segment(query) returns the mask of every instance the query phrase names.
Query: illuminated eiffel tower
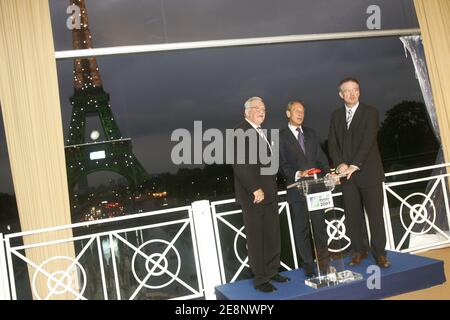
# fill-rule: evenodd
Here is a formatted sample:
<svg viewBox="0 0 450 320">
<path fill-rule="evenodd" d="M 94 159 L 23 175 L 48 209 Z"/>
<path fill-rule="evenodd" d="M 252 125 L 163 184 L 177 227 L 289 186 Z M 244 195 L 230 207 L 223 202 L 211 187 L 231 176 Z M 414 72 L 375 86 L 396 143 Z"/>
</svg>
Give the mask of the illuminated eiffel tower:
<svg viewBox="0 0 450 320">
<path fill-rule="evenodd" d="M 148 174 L 133 153 L 131 139 L 124 138 L 115 120 L 109 104 L 109 94 L 104 91 L 96 58 L 75 58 L 74 63 L 74 93 L 70 99 L 72 106 L 72 115 L 66 143 L 65 151 L 68 177 L 69 189 L 71 193 L 76 184 L 84 179 L 88 174 L 99 171 L 111 171 L 121 175 L 127 179 L 130 185 L 134 190 L 150 178 Z M 80 27 L 72 30 L 73 49 L 85 49 L 92 48 L 92 39 L 88 24 L 88 17 L 84 0 L 71 0 L 71 4 L 80 7 Z M 103 141 L 96 142 L 95 138 L 96 132 L 91 137 L 92 141 L 85 141 L 86 121 L 87 117 L 98 117 L 102 127 L 99 131 L 103 132 Z"/>
</svg>

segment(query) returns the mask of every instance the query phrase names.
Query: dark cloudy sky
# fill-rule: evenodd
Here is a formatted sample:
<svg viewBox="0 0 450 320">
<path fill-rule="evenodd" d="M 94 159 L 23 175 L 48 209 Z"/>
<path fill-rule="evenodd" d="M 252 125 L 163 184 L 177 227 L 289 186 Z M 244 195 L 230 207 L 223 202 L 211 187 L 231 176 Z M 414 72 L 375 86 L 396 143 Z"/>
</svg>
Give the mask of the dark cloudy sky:
<svg viewBox="0 0 450 320">
<path fill-rule="evenodd" d="M 277 45 L 192 50 L 99 57 L 98 62 L 105 90 L 111 94 L 111 107 L 124 136 L 132 138 L 135 153 L 149 173 L 157 173 L 176 169 L 170 162 L 170 133 L 177 128 L 193 129 L 193 120 L 202 120 L 204 128 L 227 128 L 235 126 L 242 118 L 243 104 L 246 98 L 255 95 L 264 97 L 268 111 L 266 125 L 277 129 L 285 125 L 284 109 L 287 102 L 293 99 L 304 99 L 307 109 L 306 124 L 315 128 L 323 140 L 327 136 L 330 113 L 341 104 L 337 92 L 337 84 L 343 77 L 351 75 L 361 79 L 362 100 L 377 107 L 383 118 L 385 111 L 404 100 L 422 100 L 411 59 L 405 57 L 403 46 L 397 37 L 384 38 L 332 41 Z M 381 7 L 381 28 L 385 29 L 418 27 L 411 1 L 395 0 L 378 1 L 330 0 L 326 1 L 272 0 L 169 0 L 86 0 L 95 47 L 265 36 L 366 30 L 367 7 L 373 3 Z M 68 0 L 50 0 L 56 51 L 71 49 L 71 34 L 65 24 Z M 65 130 L 68 125 L 71 112 L 69 97 L 73 93 L 72 72 L 72 59 L 57 61 L 62 115 Z M 0 153 L 0 192 L 12 191 L 5 152 Z M 99 124 L 91 120 L 89 126 L 94 128 Z"/>
</svg>

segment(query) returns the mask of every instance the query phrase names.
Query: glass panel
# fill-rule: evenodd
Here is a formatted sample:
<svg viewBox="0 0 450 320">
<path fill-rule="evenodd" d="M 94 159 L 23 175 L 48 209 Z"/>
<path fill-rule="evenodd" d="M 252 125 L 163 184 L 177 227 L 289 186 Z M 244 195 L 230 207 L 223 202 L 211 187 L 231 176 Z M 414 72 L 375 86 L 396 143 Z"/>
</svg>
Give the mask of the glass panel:
<svg viewBox="0 0 450 320">
<path fill-rule="evenodd" d="M 89 213 L 92 208 L 117 214 L 139 212 L 187 204 L 199 199 L 217 200 L 234 197 L 231 167 L 223 164 L 206 165 L 202 158 L 195 164 L 192 150 L 191 165 L 177 165 L 170 156 L 178 141 L 170 141 L 174 130 L 184 128 L 191 133 L 192 140 L 204 147 L 209 144 L 201 136 L 207 129 L 215 128 L 223 132 L 227 128 L 234 128 L 243 118 L 243 102 L 250 96 L 258 95 L 265 99 L 267 111 L 265 124 L 266 128 L 281 128 L 286 125 L 285 106 L 289 100 L 300 99 L 305 102 L 306 110 L 305 125 L 314 128 L 322 141 L 326 141 L 331 112 L 342 105 L 336 86 L 344 76 L 353 75 L 361 81 L 361 100 L 378 108 L 382 123 L 381 138 L 386 125 L 390 128 L 389 110 L 405 101 L 414 101 L 413 106 L 420 105 L 423 101 L 411 60 L 405 57 L 400 39 L 393 37 L 248 47 L 194 50 L 179 52 L 153 53 L 102 57 L 95 59 L 61 60 L 57 61 L 63 122 L 71 190 L 72 213 L 82 217 Z M 394 149 L 383 147 L 395 143 L 389 133 L 380 143 L 387 170 L 391 170 L 392 161 L 407 166 L 417 166 L 418 162 L 399 161 L 399 157 L 420 156 L 420 165 L 434 162 L 437 147 L 430 148 L 431 135 L 408 154 L 400 148 L 400 154 L 391 154 Z M 94 130 L 100 132 L 94 141 L 91 136 Z M 81 80 L 83 85 L 74 87 L 74 80 Z M 88 188 L 79 195 L 80 184 Z M 79 61 L 86 71 L 77 69 Z M 194 135 L 194 126 L 199 130 L 200 135 Z M 83 91 L 87 84 L 92 89 Z M 111 172 L 105 175 L 99 171 Z"/>
<path fill-rule="evenodd" d="M 358 31 L 368 30 L 368 24 L 384 30 L 402 28 L 419 28 L 412 0 L 362 0 L 358 1 L 348 0 L 321 0 L 317 1 L 297 0 L 285 0 L 281 1 L 263 0 L 232 1 L 226 0 L 192 0 L 188 1 L 178 0 L 142 0 L 98 1 L 86 0 L 85 4 L 89 15 L 89 26 L 95 39 L 93 47 L 102 47 L 195 41 L 305 34 Z M 50 5 L 56 51 L 72 49 L 71 33 L 67 26 L 67 19 L 76 12 L 68 8 L 73 1 L 50 0 Z M 379 26 L 372 18 L 379 13 Z M 81 7 L 80 0 L 74 2 Z M 372 10 L 373 5 L 379 7 Z"/>
</svg>

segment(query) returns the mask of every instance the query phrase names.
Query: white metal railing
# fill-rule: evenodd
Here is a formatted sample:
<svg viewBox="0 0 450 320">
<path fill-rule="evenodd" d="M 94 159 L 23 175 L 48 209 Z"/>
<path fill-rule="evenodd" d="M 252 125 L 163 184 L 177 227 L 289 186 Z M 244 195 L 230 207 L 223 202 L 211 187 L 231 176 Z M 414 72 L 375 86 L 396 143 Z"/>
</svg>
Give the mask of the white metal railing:
<svg viewBox="0 0 450 320">
<path fill-rule="evenodd" d="M 9 284 L 11 288 L 11 299 L 17 299 L 17 289 L 14 271 L 21 263 L 31 270 L 31 290 L 35 299 L 51 299 L 63 294 L 82 300 L 90 298 L 97 299 L 187 299 L 203 297 L 203 291 L 198 252 L 192 249 L 197 247 L 191 206 L 158 211 L 105 220 L 96 221 L 96 225 L 110 230 L 49 241 L 23 244 L 12 244 L 22 236 L 51 234 L 56 231 L 67 229 L 78 229 L 95 225 L 89 222 L 6 235 L 4 239 L 9 273 Z M 75 257 L 59 256 L 49 258 L 40 263 L 30 260 L 25 254 L 25 250 L 31 250 L 35 248 L 55 246 L 71 242 L 77 248 Z M 134 226 L 106 228 L 119 221 L 124 223 L 143 219 L 161 219 L 162 215 L 165 221 Z M 55 261 L 66 265 L 65 269 L 51 272 L 47 270 Z M 37 283 L 42 279 L 48 283 L 45 293 L 40 292 Z"/>
<path fill-rule="evenodd" d="M 214 288 L 219 284 L 236 281 L 248 267 L 245 243 L 245 233 L 240 210 L 233 199 L 211 202 L 207 200 L 197 201 L 187 206 L 132 215 L 111 219 L 80 223 L 6 235 L 4 239 L 0 233 L 0 299 L 19 299 L 15 275 L 21 264 L 24 271 L 31 270 L 31 289 L 34 297 L 40 299 L 50 299 L 62 293 L 71 294 L 77 299 L 187 299 L 198 298 L 215 299 Z M 450 213 L 446 180 L 450 175 L 442 172 L 422 177 L 413 177 L 429 170 L 445 170 L 450 164 L 439 165 L 387 173 L 386 178 L 392 180 L 384 183 L 384 214 L 387 239 L 387 249 L 406 252 L 416 252 L 450 244 Z M 334 213 L 326 216 L 329 251 L 336 252 L 348 250 L 351 243 L 345 229 L 345 210 L 336 206 L 329 211 Z M 73 243 L 76 249 L 76 257 L 51 257 L 40 263 L 33 262 L 25 254 L 25 250 L 46 246 L 56 246 L 63 243 Z M 282 266 L 288 270 L 298 267 L 291 218 L 287 201 L 279 202 L 280 221 L 287 227 L 289 245 L 283 249 L 292 256 L 292 261 L 282 261 Z M 78 230 L 93 227 L 103 227 L 102 231 L 82 234 L 52 241 L 21 244 L 16 242 L 22 237 L 50 233 L 63 230 L 72 230 L 76 235 Z M 63 270 L 49 272 L 46 267 L 56 260 L 66 262 L 67 267 Z M 438 204 L 434 201 L 439 201 L 446 213 L 445 223 L 436 221 L 436 208 Z M 42 295 L 36 285 L 40 277 L 47 281 L 47 293 Z M 422 183 L 421 188 L 429 182 L 433 182 L 427 193 L 419 192 L 417 185 Z M 333 193 L 334 200 L 342 197 L 342 193 Z M 287 191 L 280 191 L 279 195 L 284 196 Z M 143 221 L 156 218 L 156 221 Z"/>
<path fill-rule="evenodd" d="M 447 180 L 450 175 L 446 170 L 450 167 L 450 163 L 442 164 L 394 172 L 385 174 L 387 178 L 392 177 L 396 177 L 395 181 L 384 183 L 384 208 L 386 227 L 388 238 L 389 249 L 405 252 L 417 252 L 438 247 L 450 245 L 450 215 Z M 414 178 L 406 180 L 402 180 L 402 176 L 416 175 L 433 169 L 432 175 L 418 178 Z M 445 211 L 445 217 L 441 217 L 441 221 L 437 221 L 437 206 Z M 421 183 L 431 187 L 426 190 L 422 190 L 423 186 L 418 190 L 414 190 L 416 186 Z M 409 185 L 410 191 L 404 189 L 406 185 Z M 393 222 L 396 222 L 397 228 L 393 228 Z M 433 172 L 437 170 L 445 171 L 441 173 Z"/>
<path fill-rule="evenodd" d="M 11 298 L 10 294 L 8 276 L 6 260 L 5 252 L 4 239 L 2 234 L 0 232 L 0 300 L 8 300 Z"/>
<path fill-rule="evenodd" d="M 204 292 L 205 299 L 215 299 L 215 286 L 222 283 L 220 277 L 219 261 L 218 256 L 219 253 L 216 247 L 212 219 L 210 203 L 206 200 L 197 201 L 192 204 L 197 241 L 197 248 L 192 249 L 195 251 L 197 249 L 199 252 L 202 273 Z"/>
<path fill-rule="evenodd" d="M 249 268 L 248 261 L 248 257 L 246 251 L 246 236 L 244 232 L 244 227 L 241 216 L 242 209 L 230 210 L 225 210 L 220 207 L 236 203 L 235 199 L 230 199 L 211 203 L 211 212 L 214 225 L 215 237 L 220 268 L 221 283 L 227 283 L 236 281 L 245 268 Z M 281 266 L 288 270 L 298 268 L 296 251 L 295 246 L 290 211 L 287 202 L 280 202 L 278 205 L 278 212 L 282 221 L 286 221 L 288 228 L 290 247 L 288 250 L 292 253 L 293 259 L 293 264 L 289 265 L 287 262 L 281 261 Z M 229 251 L 227 262 L 234 262 L 234 267 L 232 271 L 229 270 L 227 275 L 227 269 L 232 269 L 225 267 L 225 260 L 223 255 L 224 249 Z M 224 236 L 227 231 L 231 232 L 231 236 Z M 283 191 L 278 194 L 281 195 L 287 193 Z M 223 239 L 228 241 L 225 245 Z M 227 229 L 222 230 L 222 226 Z"/>
</svg>

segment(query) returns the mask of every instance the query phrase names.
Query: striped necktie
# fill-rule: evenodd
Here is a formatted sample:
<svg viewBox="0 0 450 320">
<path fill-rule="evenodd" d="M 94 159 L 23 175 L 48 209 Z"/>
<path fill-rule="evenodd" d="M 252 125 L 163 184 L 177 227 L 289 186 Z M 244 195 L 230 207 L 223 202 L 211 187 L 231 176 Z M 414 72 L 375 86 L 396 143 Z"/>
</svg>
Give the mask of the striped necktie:
<svg viewBox="0 0 450 320">
<path fill-rule="evenodd" d="M 346 122 L 347 128 L 348 130 L 351 123 L 353 115 L 353 111 L 350 109 L 348 109 L 347 111 Z"/>
</svg>

